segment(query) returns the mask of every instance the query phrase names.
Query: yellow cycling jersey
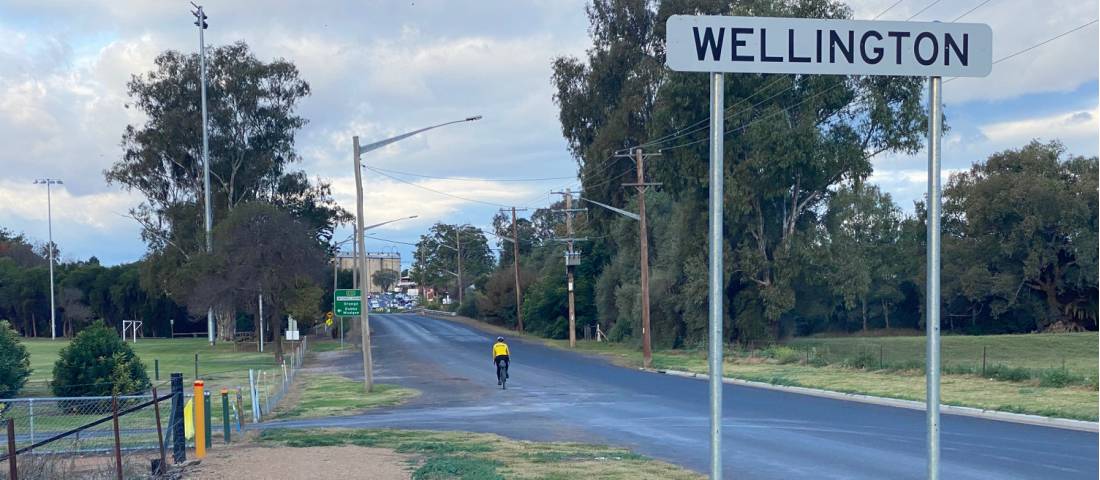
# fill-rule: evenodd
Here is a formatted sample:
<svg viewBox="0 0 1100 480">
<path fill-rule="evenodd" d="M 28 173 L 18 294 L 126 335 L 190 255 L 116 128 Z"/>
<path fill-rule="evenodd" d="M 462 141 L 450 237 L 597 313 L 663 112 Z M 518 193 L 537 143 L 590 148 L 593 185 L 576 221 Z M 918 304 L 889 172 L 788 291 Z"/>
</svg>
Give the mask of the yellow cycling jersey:
<svg viewBox="0 0 1100 480">
<path fill-rule="evenodd" d="M 493 357 L 495 358 L 499 356 L 505 355 L 509 355 L 509 349 L 507 344 L 503 342 L 496 342 L 493 346 Z"/>
</svg>

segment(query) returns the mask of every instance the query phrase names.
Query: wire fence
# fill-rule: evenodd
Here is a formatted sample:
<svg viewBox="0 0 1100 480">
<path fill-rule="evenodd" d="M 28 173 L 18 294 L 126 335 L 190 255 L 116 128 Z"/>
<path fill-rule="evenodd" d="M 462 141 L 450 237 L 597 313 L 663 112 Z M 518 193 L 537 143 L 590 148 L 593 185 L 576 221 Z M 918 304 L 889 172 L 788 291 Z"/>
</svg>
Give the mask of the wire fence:
<svg viewBox="0 0 1100 480">
<path fill-rule="evenodd" d="M 259 423 L 275 414 L 303 363 L 308 346 L 307 336 L 284 356 L 283 364 L 271 369 L 248 369 L 247 385 L 204 383 L 203 408 L 198 410 L 195 399 L 195 385 L 184 385 L 180 374 L 172 385 L 158 384 L 151 391 L 133 395 L 69 397 L 39 397 L 0 399 L 0 463 L 6 463 L 8 468 L 0 468 L 0 479 L 107 478 L 145 478 L 161 464 L 164 456 L 177 462 L 183 461 L 187 451 L 195 447 L 198 416 L 202 417 L 205 434 L 201 440 L 207 448 L 227 443 L 249 423 Z"/>
</svg>

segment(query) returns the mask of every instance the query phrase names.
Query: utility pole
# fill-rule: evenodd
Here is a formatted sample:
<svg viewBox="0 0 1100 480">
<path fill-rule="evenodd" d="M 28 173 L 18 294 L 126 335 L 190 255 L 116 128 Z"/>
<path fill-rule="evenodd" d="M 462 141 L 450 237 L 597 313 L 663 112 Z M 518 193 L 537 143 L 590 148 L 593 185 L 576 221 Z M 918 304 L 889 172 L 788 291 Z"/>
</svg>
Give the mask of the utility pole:
<svg viewBox="0 0 1100 480">
<path fill-rule="evenodd" d="M 463 292 L 464 288 L 462 274 L 462 258 L 461 241 L 460 230 L 463 226 L 456 226 L 455 236 L 456 234 L 456 259 L 457 269 L 458 297 L 458 303 L 460 307 L 463 300 Z"/>
<path fill-rule="evenodd" d="M 196 17 L 195 25 L 199 28 L 200 51 L 200 78 L 201 100 L 202 130 L 202 143 L 204 199 L 204 221 L 206 248 L 207 253 L 212 252 L 212 214 L 210 176 L 210 165 L 208 153 L 208 129 L 206 95 L 206 74 L 205 53 L 204 30 L 208 28 L 207 17 L 202 6 L 191 3 L 197 9 L 191 13 Z M 215 345 L 215 322 L 212 307 L 207 311 L 208 327 L 208 339 L 211 346 Z"/>
<path fill-rule="evenodd" d="M 567 272 L 568 310 L 570 347 L 575 349 L 576 343 L 576 323 L 574 293 L 574 267 L 580 264 L 579 254 L 574 251 L 574 242 L 580 240 L 587 240 L 575 238 L 573 229 L 572 218 L 573 212 L 580 211 L 587 211 L 587 209 L 576 209 L 572 208 L 572 190 L 567 188 L 564 192 L 552 192 L 550 193 L 563 195 L 565 208 L 557 211 L 566 213 L 566 226 L 568 238 L 558 240 L 567 241 L 567 251 L 565 257 Z"/>
<path fill-rule="evenodd" d="M 521 333 L 524 331 L 522 313 L 522 296 L 520 280 L 519 253 L 517 218 L 516 216 L 517 208 L 511 206 L 512 226 L 512 236 L 514 263 L 515 286 L 516 298 L 517 332 Z M 526 208 L 518 210 L 528 210 Z M 506 210 L 501 209 L 502 213 Z"/>
<path fill-rule="evenodd" d="M 365 255 L 365 247 L 364 210 L 361 165 L 361 151 L 358 136 L 353 136 L 353 151 L 355 175 L 357 204 L 357 225 L 355 233 L 358 248 L 359 272 L 364 284 L 366 284 L 367 270 Z M 369 304 L 365 290 L 361 298 L 362 306 L 360 316 L 360 321 L 362 340 L 362 351 L 364 370 L 365 391 L 369 393 L 373 388 L 373 375 L 369 317 Z"/>
<path fill-rule="evenodd" d="M 56 339 L 56 315 L 54 285 L 54 262 L 55 264 L 54 252 L 55 248 L 52 239 L 52 200 L 51 185 L 56 184 L 63 184 L 63 180 L 48 178 L 43 178 L 34 180 L 34 184 L 44 184 L 47 186 L 48 214 L 48 251 L 50 286 L 50 305 L 51 339 Z"/>
<path fill-rule="evenodd" d="M 660 183 L 646 183 L 644 176 L 644 161 L 647 156 L 660 154 L 644 154 L 642 148 L 637 148 L 634 152 L 636 167 L 636 183 L 624 183 L 623 187 L 636 187 L 638 191 L 640 259 L 641 273 L 641 298 L 642 318 L 643 362 L 644 368 L 650 368 L 652 359 L 650 309 L 649 282 L 648 235 L 647 226 L 645 193 L 647 186 L 660 186 Z"/>
</svg>

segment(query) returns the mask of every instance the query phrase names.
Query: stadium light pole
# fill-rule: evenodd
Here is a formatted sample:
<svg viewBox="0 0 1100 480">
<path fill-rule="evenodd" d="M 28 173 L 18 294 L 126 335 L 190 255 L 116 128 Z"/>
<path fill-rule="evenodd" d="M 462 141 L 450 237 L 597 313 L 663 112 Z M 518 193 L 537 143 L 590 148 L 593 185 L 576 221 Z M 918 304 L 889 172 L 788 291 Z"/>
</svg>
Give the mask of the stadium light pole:
<svg viewBox="0 0 1100 480">
<path fill-rule="evenodd" d="M 56 184 L 63 184 L 63 180 L 48 178 L 35 179 L 33 184 L 45 184 L 47 188 L 48 235 L 48 251 L 50 286 L 50 305 L 51 339 L 56 339 L 56 316 L 54 284 L 54 244 L 52 238 L 52 204 L 51 185 Z"/>
<path fill-rule="evenodd" d="M 201 106 L 202 126 L 202 142 L 204 205 L 204 225 L 206 249 L 207 253 L 212 252 L 212 214 L 210 176 L 210 166 L 208 152 L 208 121 L 206 95 L 206 73 L 205 52 L 204 31 L 208 28 L 207 17 L 202 6 L 192 3 L 196 10 L 191 12 L 196 19 L 194 23 L 198 28 L 199 33 Z M 207 310 L 208 330 L 208 340 L 211 346 L 215 346 L 215 322 L 212 307 Z"/>
<path fill-rule="evenodd" d="M 480 115 L 430 126 L 361 146 L 358 136 L 353 136 L 353 154 L 354 172 L 356 184 L 357 210 L 357 227 L 355 231 L 358 247 L 360 278 L 366 281 L 367 270 L 365 254 L 364 197 L 362 182 L 362 166 L 361 157 L 363 153 L 379 149 L 393 143 L 426 131 L 452 124 L 476 121 L 483 118 Z M 363 356 L 365 392 L 371 392 L 373 388 L 373 369 L 370 345 L 369 308 L 369 303 L 360 309 L 361 315 L 362 354 Z"/>
</svg>

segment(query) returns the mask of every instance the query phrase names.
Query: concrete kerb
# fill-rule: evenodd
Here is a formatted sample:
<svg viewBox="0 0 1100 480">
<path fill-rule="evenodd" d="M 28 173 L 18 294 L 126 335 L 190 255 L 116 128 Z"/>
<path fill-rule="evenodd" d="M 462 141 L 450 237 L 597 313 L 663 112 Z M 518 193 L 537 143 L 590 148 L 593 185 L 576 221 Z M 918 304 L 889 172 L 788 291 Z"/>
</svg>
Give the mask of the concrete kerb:
<svg viewBox="0 0 1100 480">
<path fill-rule="evenodd" d="M 1096 433 L 1100 431 L 1100 423 L 1085 421 L 1015 413 L 951 405 L 941 405 L 941 413 L 1000 421 Z M 832 399 L 923 411 L 927 408 L 924 402 L 896 399 L 859 394 L 854 394 L 804 387 L 776 385 L 768 383 L 728 378 L 723 378 L 724 383 L 786 392 Z M 640 369 L 649 372 L 703 380 L 709 379 L 709 375 L 675 370 Z"/>
</svg>

